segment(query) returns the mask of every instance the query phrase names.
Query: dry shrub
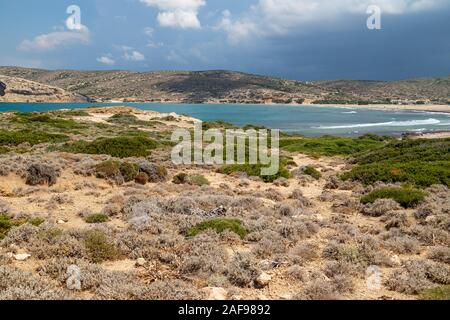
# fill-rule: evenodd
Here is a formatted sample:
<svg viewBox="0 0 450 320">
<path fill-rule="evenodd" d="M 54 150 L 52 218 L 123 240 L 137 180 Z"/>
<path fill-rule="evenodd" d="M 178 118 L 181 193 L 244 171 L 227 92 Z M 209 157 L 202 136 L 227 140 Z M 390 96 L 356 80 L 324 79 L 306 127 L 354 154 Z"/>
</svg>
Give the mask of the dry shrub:
<svg viewBox="0 0 450 320">
<path fill-rule="evenodd" d="M 370 203 L 365 205 L 362 209 L 362 213 L 369 216 L 376 217 L 380 217 L 384 215 L 393 211 L 400 210 L 401 206 L 395 201 L 391 199 L 377 199 L 374 203 Z"/>
<path fill-rule="evenodd" d="M 237 253 L 231 262 L 228 266 L 225 272 L 230 283 L 237 286 L 242 288 L 251 287 L 254 283 L 255 279 L 259 276 L 260 272 L 257 266 L 255 258 L 252 254 L 246 253 Z"/>
<path fill-rule="evenodd" d="M 263 233 L 262 239 L 256 244 L 252 250 L 253 253 L 259 257 L 266 258 L 270 257 L 274 254 L 280 253 L 284 253 L 286 250 L 286 243 L 280 235 L 273 231 L 268 230 Z"/>
<path fill-rule="evenodd" d="M 425 290 L 433 287 L 437 284 L 450 284 L 450 267 L 447 265 L 433 262 L 429 260 L 413 260 L 405 262 L 405 269 L 397 270 L 385 281 L 385 285 L 391 290 L 408 294 L 417 294 Z"/>
<path fill-rule="evenodd" d="M 82 259 L 68 258 L 52 258 L 37 270 L 40 275 L 47 276 L 61 283 L 61 285 L 65 285 L 68 278 L 68 267 L 73 265 L 78 267 L 80 270 L 80 274 L 81 290 L 92 290 L 99 287 L 103 278 L 107 271 L 96 265 Z"/>
<path fill-rule="evenodd" d="M 44 164 L 37 163 L 29 166 L 27 170 L 26 184 L 33 186 L 40 185 L 46 185 L 51 186 L 56 184 L 57 178 L 59 174 L 54 168 L 48 165 Z"/>
<path fill-rule="evenodd" d="M 337 300 L 337 296 L 335 292 L 335 289 L 331 282 L 320 278 L 312 280 L 307 284 L 303 293 L 299 297 L 300 299 L 315 300 Z"/>
<path fill-rule="evenodd" d="M 0 266 L 0 300 L 61 300 L 70 298 L 65 292 L 55 287 L 47 280 L 37 277 L 30 273 L 12 267 L 4 266 Z"/>
<path fill-rule="evenodd" d="M 450 264 L 450 248 L 448 247 L 441 246 L 431 247 L 428 254 L 428 258 L 435 261 Z"/>
<path fill-rule="evenodd" d="M 295 263 L 301 264 L 302 263 L 306 261 L 313 261 L 318 258 L 318 248 L 316 245 L 309 243 L 302 243 L 298 244 L 289 251 L 289 256 L 291 260 Z"/>
<path fill-rule="evenodd" d="M 404 228 L 409 226 L 409 222 L 405 213 L 399 212 L 391 212 L 382 217 L 381 221 L 385 223 L 385 227 L 387 231 L 393 228 Z"/>
<path fill-rule="evenodd" d="M 306 277 L 306 273 L 304 269 L 299 265 L 294 265 L 290 267 L 286 270 L 286 272 L 287 276 L 300 281 L 303 282 L 305 281 Z"/>
<path fill-rule="evenodd" d="M 225 251 L 219 243 L 219 239 L 217 235 L 211 232 L 207 232 L 199 235 L 189 241 L 189 246 L 183 256 L 183 259 L 181 267 L 181 272 L 185 274 L 199 274 L 207 276 L 213 274 L 222 272 L 227 262 L 227 255 Z"/>
</svg>

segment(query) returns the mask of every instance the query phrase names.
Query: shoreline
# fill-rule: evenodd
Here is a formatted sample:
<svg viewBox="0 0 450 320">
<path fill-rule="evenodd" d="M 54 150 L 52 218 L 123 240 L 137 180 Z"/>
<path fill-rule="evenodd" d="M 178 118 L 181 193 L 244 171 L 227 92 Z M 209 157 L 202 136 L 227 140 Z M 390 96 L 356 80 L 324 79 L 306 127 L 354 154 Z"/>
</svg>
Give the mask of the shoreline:
<svg viewBox="0 0 450 320">
<path fill-rule="evenodd" d="M 356 109 L 379 110 L 391 110 L 412 111 L 432 112 L 441 113 L 450 113 L 450 105 L 405 105 L 383 104 L 359 105 L 327 105 L 322 104 L 318 105 L 309 105 L 307 106 L 327 107 L 334 107 L 346 109 Z M 297 105 L 300 106 L 305 106 L 307 105 Z"/>
<path fill-rule="evenodd" d="M 450 113 L 450 105 L 408 105 L 386 104 L 371 104 L 367 105 L 345 104 L 298 104 L 294 103 L 288 104 L 266 103 L 257 104 L 243 103 L 223 103 L 217 102 L 195 103 L 186 103 L 173 101 L 169 102 L 121 102 L 117 101 L 103 102 L 36 102 L 0 101 L 0 105 L 9 103 L 14 104 L 51 104 L 55 105 L 60 104 L 91 104 L 95 106 L 95 104 L 123 105 L 132 104 L 130 105 L 141 104 L 169 105 L 173 104 L 182 105 L 231 105 L 254 106 L 271 106 L 276 107 L 280 106 L 295 107 L 313 107 L 330 108 L 355 109 L 380 110 L 390 110 L 413 111 L 444 113 Z"/>
</svg>

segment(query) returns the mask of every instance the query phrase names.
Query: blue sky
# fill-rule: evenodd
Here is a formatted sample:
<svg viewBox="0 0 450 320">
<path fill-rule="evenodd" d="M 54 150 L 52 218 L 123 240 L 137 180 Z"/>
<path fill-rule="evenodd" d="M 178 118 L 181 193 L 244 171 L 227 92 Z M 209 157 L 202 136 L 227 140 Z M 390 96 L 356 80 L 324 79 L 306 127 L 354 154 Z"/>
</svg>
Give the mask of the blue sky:
<svg viewBox="0 0 450 320">
<path fill-rule="evenodd" d="M 193 70 L 226 69 L 305 80 L 334 79 L 384 79 L 388 80 L 427 76 L 445 76 L 450 74 L 450 1 L 446 0 L 210 0 L 44 0 L 37 1 L 21 0 L 8 1 L 0 0 L 0 26 L 2 33 L 0 44 L 0 65 L 12 65 L 53 69 L 68 69 L 97 70 L 121 69 L 142 71 L 161 70 Z M 381 30 L 368 30 L 366 22 L 370 15 L 366 12 L 369 5 L 376 5 L 381 11 Z M 70 16 L 66 11 L 70 5 L 77 5 L 81 10 L 81 23 L 78 29 L 70 30 L 65 22 Z"/>
</svg>

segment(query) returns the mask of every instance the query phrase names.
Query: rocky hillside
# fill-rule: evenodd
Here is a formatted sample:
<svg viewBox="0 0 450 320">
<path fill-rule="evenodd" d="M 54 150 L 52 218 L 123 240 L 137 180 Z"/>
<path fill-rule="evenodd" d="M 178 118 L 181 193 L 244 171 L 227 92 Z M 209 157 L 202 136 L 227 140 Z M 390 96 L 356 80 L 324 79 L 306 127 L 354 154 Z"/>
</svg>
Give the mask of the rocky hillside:
<svg viewBox="0 0 450 320">
<path fill-rule="evenodd" d="M 432 101 L 445 101 L 450 100 L 450 76 L 442 78 L 426 78 L 412 79 L 392 82 L 380 81 L 325 81 L 315 82 L 316 85 L 325 90 L 329 90 L 359 96 L 366 100 L 389 99 L 393 100 Z"/>
<path fill-rule="evenodd" d="M 4 91 L 5 95 L 0 94 L 0 102 L 86 102 L 88 99 L 76 93 L 67 91 L 59 88 L 19 78 L 0 75 L 0 83 L 4 83 L 6 87 Z"/>
<path fill-rule="evenodd" d="M 25 79 L 58 88 L 87 97 L 94 101 L 152 102 L 213 103 L 322 103 L 358 104 L 400 102 L 421 102 L 446 103 L 450 98 L 450 78 L 438 79 L 421 79 L 393 82 L 355 81 L 331 81 L 307 82 L 288 80 L 229 71 L 209 71 L 189 72 L 179 71 L 142 73 L 126 71 L 80 71 L 58 70 L 54 71 L 13 67 L 0 67 L 0 75 Z"/>
</svg>

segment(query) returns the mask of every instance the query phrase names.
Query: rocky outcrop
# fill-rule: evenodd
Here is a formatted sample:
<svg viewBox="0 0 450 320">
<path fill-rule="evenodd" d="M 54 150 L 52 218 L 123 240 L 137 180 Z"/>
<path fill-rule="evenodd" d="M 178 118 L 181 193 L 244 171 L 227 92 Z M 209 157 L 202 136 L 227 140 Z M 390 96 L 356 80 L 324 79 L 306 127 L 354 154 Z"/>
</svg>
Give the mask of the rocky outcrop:
<svg viewBox="0 0 450 320">
<path fill-rule="evenodd" d="M 7 87 L 5 83 L 4 85 L 4 83 L 0 81 L 0 96 L 4 96 L 5 95 L 5 91 Z"/>
<path fill-rule="evenodd" d="M 54 87 L 31 81 L 19 78 L 0 75 L 0 102 L 50 102 L 48 103 L 57 102 L 67 103 L 74 102 L 87 102 L 86 98 L 78 94 L 67 91 L 57 87 Z"/>
</svg>

